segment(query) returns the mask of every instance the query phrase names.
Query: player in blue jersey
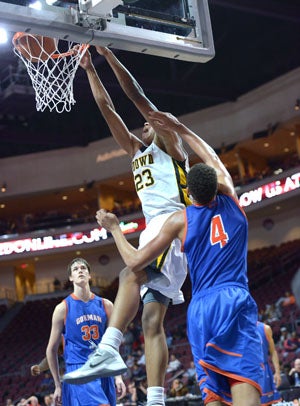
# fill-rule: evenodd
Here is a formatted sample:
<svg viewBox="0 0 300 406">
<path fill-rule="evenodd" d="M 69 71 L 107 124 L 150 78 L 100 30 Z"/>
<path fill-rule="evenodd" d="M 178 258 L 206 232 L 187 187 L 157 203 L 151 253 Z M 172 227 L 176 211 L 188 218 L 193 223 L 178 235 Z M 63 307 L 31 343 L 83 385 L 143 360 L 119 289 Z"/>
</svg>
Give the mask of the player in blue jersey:
<svg viewBox="0 0 300 406">
<path fill-rule="evenodd" d="M 264 363 L 264 374 L 262 386 L 262 390 L 261 405 L 264 406 L 271 405 L 281 401 L 281 396 L 277 389 L 281 383 L 280 367 L 278 355 L 276 350 L 271 327 L 264 323 L 258 321 L 257 328 L 262 340 Z M 274 369 L 274 376 L 273 374 L 269 360 L 269 356 L 270 356 Z"/>
<path fill-rule="evenodd" d="M 75 406 L 86 405 L 90 406 L 109 405 L 111 406 L 116 405 L 116 388 L 121 397 L 127 392 L 121 376 L 117 376 L 115 379 L 109 377 L 98 379 L 92 382 L 76 386 L 65 383 L 61 386 L 58 361 L 58 348 L 63 338 L 64 349 L 63 353 L 66 371 L 69 372 L 82 366 L 100 341 L 107 326 L 109 318 L 112 312 L 113 306 L 112 302 L 106 299 L 100 297 L 91 292 L 89 284 L 91 277 L 89 264 L 82 258 L 75 258 L 68 266 L 69 281 L 73 282 L 74 291 L 55 308 L 52 319 L 52 326 L 49 340 L 46 352 L 48 364 L 54 380 L 55 388 L 54 397 L 56 404 L 70 405 Z"/>
<path fill-rule="evenodd" d="M 150 117 L 152 126 L 176 131 L 190 146 L 203 162 L 193 166 L 188 174 L 187 181 L 188 191 L 193 201 L 192 205 L 173 214 L 164 224 L 158 236 L 139 250 L 130 245 L 122 233 L 116 216 L 103 210 L 96 212 L 99 224 L 111 232 L 122 257 L 128 267 L 128 273 L 137 274 L 144 273 L 143 268 L 165 249 L 175 237 L 182 241 L 182 249 L 187 256 L 192 287 L 192 296 L 187 315 L 188 335 L 195 363 L 203 400 L 206 405 L 215 406 L 228 403 L 237 406 L 260 406 L 263 358 L 261 342 L 257 329 L 257 305 L 249 293 L 247 275 L 247 249 L 248 225 L 246 217 L 238 202 L 231 176 L 214 151 L 208 144 L 169 113 L 151 112 Z"/>
<path fill-rule="evenodd" d="M 111 99 L 98 76 L 92 63 L 90 55 L 88 51 L 82 58 L 81 65 L 86 71 L 96 101 L 100 110 L 108 125 L 113 136 L 117 142 L 132 158 L 132 168 L 135 185 L 146 221 L 146 228 L 140 236 L 140 247 L 144 245 L 158 233 L 165 220 L 175 211 L 180 210 L 190 203 L 186 191 L 187 155 L 182 145 L 182 141 L 175 132 L 161 129 L 155 132 L 149 123 L 145 123 L 142 134 L 140 139 L 130 132 L 121 118 L 116 112 Z M 140 286 L 143 305 L 142 324 L 145 342 L 146 369 L 148 386 L 147 393 L 147 405 L 164 405 L 164 382 L 168 359 L 168 350 L 163 325 L 165 315 L 170 301 L 175 304 L 184 302 L 181 287 L 187 275 L 187 264 L 185 256 L 181 253 L 179 240 L 175 241 L 171 245 L 148 269 L 148 278 L 134 279 L 125 272 L 120 273 L 119 286 L 114 309 L 109 325 L 101 344 L 106 344 L 113 348 L 118 350 L 126 327 L 136 314 L 140 303 Z M 97 47 L 98 52 L 104 56 L 114 72 L 122 88 L 144 117 L 148 121 L 150 111 L 157 109 L 146 96 L 137 82 L 111 51 L 106 48 Z M 92 379 L 94 371 L 85 369 L 75 373 L 67 375 L 63 378 L 69 382 Z M 105 372 L 109 374 L 109 364 Z M 111 370 L 112 375 L 117 371 Z"/>
</svg>

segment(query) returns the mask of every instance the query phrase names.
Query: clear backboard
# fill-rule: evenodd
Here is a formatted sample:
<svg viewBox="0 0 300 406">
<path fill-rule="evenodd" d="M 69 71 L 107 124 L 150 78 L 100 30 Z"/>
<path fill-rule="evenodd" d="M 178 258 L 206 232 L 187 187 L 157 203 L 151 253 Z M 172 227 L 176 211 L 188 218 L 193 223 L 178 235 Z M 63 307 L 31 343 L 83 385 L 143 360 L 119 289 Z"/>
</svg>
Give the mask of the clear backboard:
<svg viewBox="0 0 300 406">
<path fill-rule="evenodd" d="M 88 43 L 92 45 L 99 45 L 136 52 L 176 59 L 195 62 L 206 62 L 213 58 L 215 53 L 208 4 L 208 0 L 65 0 L 40 0 L 38 6 L 36 0 L 6 0 L 0 2 L 0 25 L 10 31 L 20 31 L 81 43 Z"/>
</svg>

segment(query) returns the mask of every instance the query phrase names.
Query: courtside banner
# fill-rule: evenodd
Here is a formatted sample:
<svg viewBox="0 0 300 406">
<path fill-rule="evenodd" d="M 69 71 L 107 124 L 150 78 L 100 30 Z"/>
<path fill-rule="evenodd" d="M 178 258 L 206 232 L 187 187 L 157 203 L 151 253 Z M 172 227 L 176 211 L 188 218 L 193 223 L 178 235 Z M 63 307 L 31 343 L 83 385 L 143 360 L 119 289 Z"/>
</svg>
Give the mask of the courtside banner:
<svg viewBox="0 0 300 406">
<path fill-rule="evenodd" d="M 64 233 L 62 234 L 50 235 L 34 238 L 27 238 L 2 242 L 0 244 L 0 256 L 6 256 L 31 252 L 49 251 L 55 249 L 60 249 L 68 247 L 76 247 L 84 245 L 88 245 L 112 238 L 104 228 L 100 227 L 85 231 Z M 139 218 L 127 222 L 123 221 L 120 222 L 120 226 L 124 234 L 130 234 L 142 231 L 145 227 L 145 222 L 144 218 Z"/>
</svg>

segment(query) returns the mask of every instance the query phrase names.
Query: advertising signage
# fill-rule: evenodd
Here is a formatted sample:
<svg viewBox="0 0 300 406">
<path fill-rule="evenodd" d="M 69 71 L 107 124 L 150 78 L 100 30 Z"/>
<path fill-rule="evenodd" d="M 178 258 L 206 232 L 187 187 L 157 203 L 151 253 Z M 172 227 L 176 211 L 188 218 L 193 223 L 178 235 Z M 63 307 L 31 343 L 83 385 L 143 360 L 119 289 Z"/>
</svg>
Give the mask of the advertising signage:
<svg viewBox="0 0 300 406">
<path fill-rule="evenodd" d="M 106 240 L 109 236 L 104 228 L 99 227 L 85 231 L 64 233 L 55 235 L 48 235 L 41 237 L 33 237 L 23 238 L 2 242 L 0 242 L 0 257 L 12 255 L 46 251 L 68 247 L 73 248 L 98 242 L 102 240 Z M 242 207 L 246 208 L 267 200 L 273 199 L 274 197 L 286 194 L 300 188 L 300 171 L 296 173 L 277 179 L 272 182 L 264 184 L 256 188 L 248 190 L 239 196 L 239 202 Z M 142 231 L 145 227 L 144 217 L 127 222 L 123 221 L 119 223 L 124 234 L 130 234 Z"/>
<path fill-rule="evenodd" d="M 285 194 L 300 188 L 300 172 L 297 172 L 291 175 L 260 186 L 256 188 L 243 193 L 239 197 L 239 202 L 242 207 L 247 207 L 251 205 L 259 203 L 265 200 L 272 199 L 277 196 Z"/>
<path fill-rule="evenodd" d="M 8 241 L 0 243 L 0 256 L 5 256 L 15 254 L 22 254 L 30 252 L 36 252 L 48 250 L 57 249 L 68 247 L 77 247 L 94 243 L 108 238 L 108 232 L 103 228 L 99 227 L 88 231 L 72 232 L 55 235 L 47 235 L 42 237 L 32 238 L 31 237 L 22 239 Z M 145 223 L 143 218 L 127 222 L 120 222 L 121 228 L 124 234 L 129 234 L 141 231 L 145 228 Z"/>
</svg>

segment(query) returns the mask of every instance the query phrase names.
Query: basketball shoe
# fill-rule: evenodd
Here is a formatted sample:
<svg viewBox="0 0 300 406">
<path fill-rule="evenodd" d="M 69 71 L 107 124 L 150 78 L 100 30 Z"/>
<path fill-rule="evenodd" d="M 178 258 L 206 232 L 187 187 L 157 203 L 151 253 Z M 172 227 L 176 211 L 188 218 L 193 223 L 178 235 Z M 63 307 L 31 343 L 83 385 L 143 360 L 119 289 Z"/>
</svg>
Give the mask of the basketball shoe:
<svg viewBox="0 0 300 406">
<path fill-rule="evenodd" d="M 114 348 L 107 346 L 99 346 L 90 356 L 84 365 L 80 368 L 74 371 L 68 373 L 63 376 L 63 382 L 71 384 L 81 384 L 89 382 L 94 380 L 98 378 L 112 376 L 121 375 L 127 371 L 127 367 L 119 353 Z"/>
</svg>

